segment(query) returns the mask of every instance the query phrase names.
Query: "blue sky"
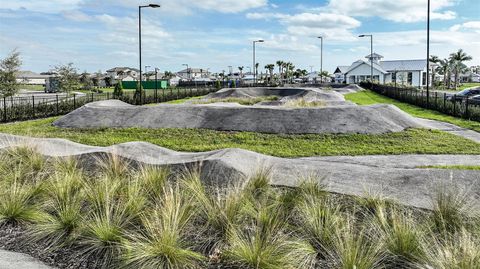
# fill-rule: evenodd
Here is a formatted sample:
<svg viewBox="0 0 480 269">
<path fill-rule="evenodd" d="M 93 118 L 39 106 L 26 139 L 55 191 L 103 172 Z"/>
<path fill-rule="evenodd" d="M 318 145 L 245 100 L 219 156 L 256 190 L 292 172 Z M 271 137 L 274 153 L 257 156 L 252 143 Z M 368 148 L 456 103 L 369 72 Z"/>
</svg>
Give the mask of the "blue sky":
<svg viewBox="0 0 480 269">
<path fill-rule="evenodd" d="M 209 68 L 216 73 L 229 67 L 245 66 L 246 71 L 252 64 L 252 54 L 251 41 L 261 38 L 267 41 L 257 47 L 257 61 L 261 66 L 281 60 L 291 61 L 299 68 L 319 70 L 320 64 L 320 43 L 316 36 L 324 35 L 324 69 L 333 72 L 337 65 L 348 65 L 368 54 L 370 49 L 369 40 L 356 37 L 364 33 L 374 35 L 374 50 L 388 60 L 401 59 L 419 59 L 425 57 L 426 0 L 297 0 L 151 0 L 163 6 L 159 9 L 143 9 L 143 63 L 162 70 L 179 71 L 185 62 L 192 67 Z M 138 67 L 137 6 L 149 2 L 128 0 L 30 0 L 16 1 L 0 0 L 0 54 L 2 58 L 15 48 L 22 53 L 24 65 L 22 69 L 39 72 L 48 70 L 56 65 L 72 62 L 82 71 L 103 71 L 115 66 Z M 447 58 L 449 53 L 461 48 L 475 58 L 467 65 L 480 65 L 480 0 L 432 0 L 432 54 Z"/>
</svg>

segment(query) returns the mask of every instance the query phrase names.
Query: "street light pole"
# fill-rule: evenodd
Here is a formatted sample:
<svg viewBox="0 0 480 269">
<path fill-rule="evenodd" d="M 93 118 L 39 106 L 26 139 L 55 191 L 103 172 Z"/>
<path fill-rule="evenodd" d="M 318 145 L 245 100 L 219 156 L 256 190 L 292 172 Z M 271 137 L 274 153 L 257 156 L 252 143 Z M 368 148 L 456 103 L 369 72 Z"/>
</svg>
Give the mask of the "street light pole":
<svg viewBox="0 0 480 269">
<path fill-rule="evenodd" d="M 373 35 L 359 35 L 359 37 L 370 37 L 371 49 L 370 59 L 371 65 L 371 78 L 370 76 L 371 82 L 371 88 L 373 91 Z"/>
<path fill-rule="evenodd" d="M 147 5 L 139 6 L 138 10 L 139 16 L 139 70 L 140 74 L 139 81 L 139 87 L 137 90 L 139 94 L 140 92 L 140 97 L 141 99 L 142 79 L 142 45 L 141 36 L 142 38 L 141 29 L 141 9 L 144 8 L 160 8 L 160 5 L 156 4 L 151 4 Z"/>
<path fill-rule="evenodd" d="M 323 36 L 320 36 L 317 38 L 321 39 L 321 60 L 320 75 L 320 79 L 321 79 L 320 83 L 323 83 Z"/>
<path fill-rule="evenodd" d="M 426 83 L 427 101 L 427 109 L 429 106 L 429 102 L 430 94 L 429 90 L 430 76 L 430 0 L 428 0 L 427 15 L 427 75 Z"/>
<path fill-rule="evenodd" d="M 253 41 L 253 67 L 254 73 L 253 71 L 254 75 L 254 87 L 256 84 L 256 72 L 257 74 L 256 61 L 255 48 L 256 43 L 262 43 L 265 41 L 261 39 L 259 40 Z"/>
<path fill-rule="evenodd" d="M 148 78 L 148 68 L 152 67 L 148 65 L 145 66 L 145 71 L 146 81 L 150 80 Z"/>
<path fill-rule="evenodd" d="M 190 72 L 189 65 L 187 64 L 182 64 L 182 65 L 187 67 L 187 77 L 190 81 Z"/>
</svg>

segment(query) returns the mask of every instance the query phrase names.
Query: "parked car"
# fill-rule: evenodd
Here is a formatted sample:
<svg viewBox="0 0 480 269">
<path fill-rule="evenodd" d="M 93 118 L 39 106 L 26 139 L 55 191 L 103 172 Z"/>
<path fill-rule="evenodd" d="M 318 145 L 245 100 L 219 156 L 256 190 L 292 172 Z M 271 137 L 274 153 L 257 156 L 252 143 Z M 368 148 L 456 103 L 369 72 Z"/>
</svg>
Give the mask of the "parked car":
<svg viewBox="0 0 480 269">
<path fill-rule="evenodd" d="M 476 96 L 469 97 L 468 101 L 470 105 L 479 106 L 480 106 L 480 95 L 474 95 Z"/>
<path fill-rule="evenodd" d="M 450 101 L 460 101 L 466 98 L 468 98 L 472 96 L 480 95 L 480 87 L 474 87 L 476 88 L 472 88 L 466 89 L 457 93 L 456 94 L 447 96 L 447 100 Z"/>
</svg>

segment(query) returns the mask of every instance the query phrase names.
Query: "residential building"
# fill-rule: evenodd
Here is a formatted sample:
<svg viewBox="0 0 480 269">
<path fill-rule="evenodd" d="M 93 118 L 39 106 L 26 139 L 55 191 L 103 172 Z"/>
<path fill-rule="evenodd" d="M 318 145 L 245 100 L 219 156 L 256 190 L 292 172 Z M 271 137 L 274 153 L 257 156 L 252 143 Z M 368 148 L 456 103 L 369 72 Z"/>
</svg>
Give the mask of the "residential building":
<svg viewBox="0 0 480 269">
<path fill-rule="evenodd" d="M 209 69 L 193 68 L 188 68 L 177 72 L 176 74 L 182 78 L 184 80 L 194 80 L 200 78 L 209 78 L 210 76 L 210 72 L 207 70 Z"/>
<path fill-rule="evenodd" d="M 122 80 L 123 81 L 127 81 L 138 80 L 139 72 L 140 72 L 138 69 L 126 67 L 116 67 L 106 71 L 107 75 L 111 78 L 112 81 Z"/>
<path fill-rule="evenodd" d="M 334 77 L 334 82 L 337 83 L 341 84 L 342 83 L 346 83 L 346 77 L 345 75 L 348 70 L 349 70 L 350 66 L 337 66 L 337 67 L 333 73 Z"/>
<path fill-rule="evenodd" d="M 19 83 L 23 84 L 40 85 L 45 85 L 48 78 L 54 76 L 52 75 L 46 75 L 40 74 L 30 71 L 20 71 L 16 73 L 16 81 Z"/>
<path fill-rule="evenodd" d="M 347 83 L 358 83 L 364 81 L 370 80 L 371 72 L 371 63 L 370 59 L 373 59 L 373 80 L 382 84 L 395 82 L 399 84 L 417 87 L 422 87 L 426 86 L 427 60 L 400 60 L 382 61 L 383 56 L 376 53 L 364 57 L 368 60 L 359 60 L 353 63 L 344 74 L 344 77 Z"/>
</svg>

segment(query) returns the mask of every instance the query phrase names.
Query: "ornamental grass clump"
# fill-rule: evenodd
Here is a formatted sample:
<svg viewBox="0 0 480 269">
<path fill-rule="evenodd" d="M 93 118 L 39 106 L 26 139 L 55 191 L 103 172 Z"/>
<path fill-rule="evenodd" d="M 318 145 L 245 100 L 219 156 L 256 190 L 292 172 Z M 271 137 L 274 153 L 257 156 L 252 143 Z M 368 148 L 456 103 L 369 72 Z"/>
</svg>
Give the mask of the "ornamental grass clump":
<svg viewBox="0 0 480 269">
<path fill-rule="evenodd" d="M 84 176 L 80 169 L 73 168 L 77 165 L 74 160 L 68 159 L 64 161 L 57 161 L 55 165 L 57 169 L 55 173 L 47 180 L 40 204 L 43 218 L 38 220 L 30 229 L 29 233 L 32 239 L 45 242 L 48 248 L 57 248 L 73 242 L 79 234 L 83 221 L 83 217 L 85 213 L 84 198 L 82 187 Z"/>
<path fill-rule="evenodd" d="M 312 175 L 297 181 L 297 187 L 275 186 L 275 175 L 271 166 L 261 166 L 245 178 L 225 178 L 228 184 L 214 185 L 202 178 L 208 171 L 201 171 L 199 165 L 182 171 L 154 166 L 134 166 L 118 156 L 107 154 L 83 170 L 86 158 L 81 162 L 74 158 L 45 158 L 32 148 L 17 148 L 0 153 L 0 244 L 6 248 L 33 254 L 43 251 L 38 257 L 51 257 L 58 267 L 76 268 L 81 264 L 91 269 L 106 268 L 176 268 L 252 268 L 293 269 L 301 268 L 352 269 L 399 268 L 480 269 L 480 218 L 476 207 L 471 206 L 467 194 L 453 187 L 442 186 L 433 196 L 431 210 L 412 208 L 400 205 L 380 195 L 364 194 L 362 198 L 328 192 L 322 178 Z"/>
<path fill-rule="evenodd" d="M 142 214 L 142 225 L 144 229 L 140 231 L 127 233 L 128 240 L 124 243 L 125 250 L 124 261 L 126 265 L 125 268 L 200 268 L 200 265 L 207 259 L 200 253 L 194 251 L 191 243 L 187 239 L 189 233 L 195 232 L 194 227 L 189 227 L 191 220 L 195 214 L 195 209 L 191 196 L 185 196 L 179 189 L 178 185 L 174 186 L 167 186 L 162 189 L 163 193 L 162 197 L 157 201 L 158 203 L 153 212 Z"/>
</svg>

